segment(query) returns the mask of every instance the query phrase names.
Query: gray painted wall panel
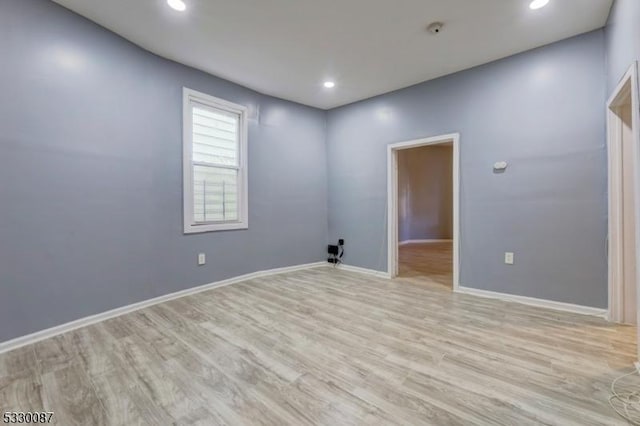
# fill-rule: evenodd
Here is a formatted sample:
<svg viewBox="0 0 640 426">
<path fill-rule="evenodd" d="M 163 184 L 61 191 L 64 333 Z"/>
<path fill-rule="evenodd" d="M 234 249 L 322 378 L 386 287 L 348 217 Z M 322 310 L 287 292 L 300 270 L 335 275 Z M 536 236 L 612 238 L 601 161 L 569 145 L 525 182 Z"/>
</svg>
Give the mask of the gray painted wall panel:
<svg viewBox="0 0 640 426">
<path fill-rule="evenodd" d="M 267 96 L 153 55 L 51 2 L 42 0 L 0 0 L 0 243 L 0 342 L 5 340 L 127 304 L 254 271 L 323 260 L 327 235 L 325 112 Z M 249 128 L 249 230 L 182 235 L 181 111 L 183 86 L 249 106 L 251 113 Z M 196 257 L 199 252 L 207 253 L 207 266 L 196 267 Z"/>
<path fill-rule="evenodd" d="M 607 64 L 607 93 L 611 94 L 617 84 L 634 60 L 635 61 L 640 60 L 640 1 L 636 0 L 616 0 L 612 8 L 605 31 Z"/>
<path fill-rule="evenodd" d="M 599 30 L 492 63 L 330 111 L 328 115 L 329 213 L 329 240 L 343 237 L 347 240 L 346 264 L 386 271 L 386 146 L 391 143 L 454 132 L 461 132 L 461 285 L 483 289 L 603 308 L 607 306 L 605 238 L 606 234 L 606 167 L 604 106 L 604 32 Z M 511 163 L 506 174 L 493 174 L 492 163 L 503 160 Z M 503 264 L 505 251 L 515 251 L 515 266 Z"/>
</svg>

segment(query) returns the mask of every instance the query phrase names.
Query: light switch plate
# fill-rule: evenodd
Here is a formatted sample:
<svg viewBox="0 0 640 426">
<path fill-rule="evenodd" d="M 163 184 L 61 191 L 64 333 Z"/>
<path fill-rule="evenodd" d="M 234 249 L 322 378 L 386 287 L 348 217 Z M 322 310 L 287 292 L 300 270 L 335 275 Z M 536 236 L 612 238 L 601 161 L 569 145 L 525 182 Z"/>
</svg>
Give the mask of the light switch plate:
<svg viewBox="0 0 640 426">
<path fill-rule="evenodd" d="M 203 253 L 199 253 L 198 256 L 198 265 L 201 266 L 205 264 L 206 262 L 206 255 Z"/>
</svg>

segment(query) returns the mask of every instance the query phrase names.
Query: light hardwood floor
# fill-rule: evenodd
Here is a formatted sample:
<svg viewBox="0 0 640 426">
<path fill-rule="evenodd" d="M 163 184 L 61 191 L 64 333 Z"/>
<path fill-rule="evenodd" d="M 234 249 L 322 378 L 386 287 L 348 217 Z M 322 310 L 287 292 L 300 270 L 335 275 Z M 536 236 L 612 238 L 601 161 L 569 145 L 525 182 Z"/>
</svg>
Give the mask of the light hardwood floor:
<svg viewBox="0 0 640 426">
<path fill-rule="evenodd" d="M 442 285 L 451 289 L 453 277 L 453 242 L 431 242 L 427 243 L 415 243 L 399 245 L 399 277 L 416 278 L 421 277 L 425 280 Z"/>
<path fill-rule="evenodd" d="M 613 325 L 600 319 L 454 293 L 442 286 L 413 278 L 390 280 L 324 267 L 249 281 L 174 300 L 43 341 L 0 356 L 0 410 L 51 410 L 60 425 L 211 424 L 256 425 L 349 425 L 353 424 L 444 425 L 625 425 L 607 405 L 610 380 L 631 367 L 635 351 L 635 327 Z"/>
</svg>

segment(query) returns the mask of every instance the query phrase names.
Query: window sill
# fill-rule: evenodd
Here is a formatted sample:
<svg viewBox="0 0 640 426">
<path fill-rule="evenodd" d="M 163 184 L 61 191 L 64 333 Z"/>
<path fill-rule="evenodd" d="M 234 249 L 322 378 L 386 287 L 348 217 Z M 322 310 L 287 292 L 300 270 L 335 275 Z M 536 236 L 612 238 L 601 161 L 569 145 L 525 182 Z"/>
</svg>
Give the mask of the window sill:
<svg viewBox="0 0 640 426">
<path fill-rule="evenodd" d="M 248 222 L 235 222 L 233 223 L 221 223 L 213 224 L 191 225 L 186 225 L 184 229 L 184 234 L 191 234 L 213 232 L 221 231 L 240 230 L 244 230 L 248 229 Z"/>
</svg>

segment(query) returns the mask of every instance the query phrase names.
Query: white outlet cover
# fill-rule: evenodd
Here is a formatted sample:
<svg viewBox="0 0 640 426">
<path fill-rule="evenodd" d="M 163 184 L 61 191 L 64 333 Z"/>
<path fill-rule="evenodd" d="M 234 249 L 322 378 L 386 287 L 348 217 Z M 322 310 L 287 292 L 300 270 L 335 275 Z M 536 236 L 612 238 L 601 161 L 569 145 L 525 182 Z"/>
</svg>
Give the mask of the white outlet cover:
<svg viewBox="0 0 640 426">
<path fill-rule="evenodd" d="M 206 255 L 204 253 L 200 253 L 199 255 L 198 253 L 198 265 L 204 265 L 206 262 Z"/>
<path fill-rule="evenodd" d="M 505 264 L 513 265 L 514 263 L 514 253 L 512 252 L 505 252 Z"/>
</svg>

